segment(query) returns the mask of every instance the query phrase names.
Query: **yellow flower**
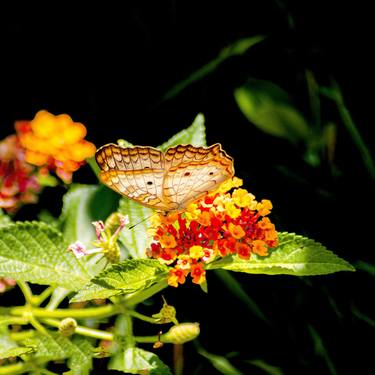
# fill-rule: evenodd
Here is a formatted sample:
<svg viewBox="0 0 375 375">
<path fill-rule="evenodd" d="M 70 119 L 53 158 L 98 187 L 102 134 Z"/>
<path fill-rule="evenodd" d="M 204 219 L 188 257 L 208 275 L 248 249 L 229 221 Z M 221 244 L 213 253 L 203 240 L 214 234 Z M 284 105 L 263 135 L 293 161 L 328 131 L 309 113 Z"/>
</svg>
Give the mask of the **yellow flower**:
<svg viewBox="0 0 375 375">
<path fill-rule="evenodd" d="M 192 246 L 191 248 L 190 246 L 189 253 L 190 257 L 194 259 L 198 259 L 204 256 L 205 254 L 202 246 Z"/>
<path fill-rule="evenodd" d="M 230 217 L 233 219 L 235 219 L 241 215 L 241 209 L 237 208 L 232 202 L 226 202 L 225 205 L 225 213 Z"/>
<path fill-rule="evenodd" d="M 242 186 L 243 182 L 242 179 L 235 177 L 232 178 L 222 183 L 219 187 L 216 192 L 221 193 L 225 193 L 232 189 L 232 188 L 236 188 Z"/>
<path fill-rule="evenodd" d="M 247 207 L 251 209 L 255 209 L 256 205 L 255 196 L 247 191 L 246 189 L 239 188 L 234 191 L 232 195 L 232 198 L 235 204 L 239 207 Z"/>
<path fill-rule="evenodd" d="M 199 208 L 198 210 L 198 205 L 196 203 L 193 203 L 189 204 L 185 212 L 186 218 L 189 220 L 193 220 L 197 219 L 200 214 L 201 214 L 201 210 Z"/>
</svg>

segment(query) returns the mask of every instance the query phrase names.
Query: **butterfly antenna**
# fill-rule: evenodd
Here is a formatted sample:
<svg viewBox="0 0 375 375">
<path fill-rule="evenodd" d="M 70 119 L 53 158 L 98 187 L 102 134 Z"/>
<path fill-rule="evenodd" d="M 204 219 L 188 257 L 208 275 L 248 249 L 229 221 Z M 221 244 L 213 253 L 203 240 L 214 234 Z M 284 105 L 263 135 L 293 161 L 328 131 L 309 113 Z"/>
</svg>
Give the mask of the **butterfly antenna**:
<svg viewBox="0 0 375 375">
<path fill-rule="evenodd" d="M 157 212 L 156 212 L 151 215 L 143 219 L 135 224 L 130 226 L 128 229 L 130 230 L 137 226 L 139 224 L 149 219 L 153 216 L 159 213 Z"/>
</svg>

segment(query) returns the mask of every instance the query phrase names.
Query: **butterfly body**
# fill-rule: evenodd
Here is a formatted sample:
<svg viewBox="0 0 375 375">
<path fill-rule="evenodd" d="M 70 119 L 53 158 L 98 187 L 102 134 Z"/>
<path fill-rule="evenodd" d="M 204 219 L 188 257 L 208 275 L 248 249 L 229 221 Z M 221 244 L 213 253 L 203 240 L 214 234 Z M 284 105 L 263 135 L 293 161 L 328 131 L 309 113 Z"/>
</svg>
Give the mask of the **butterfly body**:
<svg viewBox="0 0 375 375">
<path fill-rule="evenodd" d="M 143 146 L 123 147 L 113 144 L 108 144 L 98 149 L 96 153 L 96 160 L 101 169 L 99 176 L 102 182 L 115 191 L 132 199 L 143 205 L 163 212 L 182 211 L 192 202 L 202 197 L 219 186 L 222 182 L 234 176 L 233 159 L 226 154 L 219 143 L 208 147 L 197 147 L 190 145 L 179 145 L 168 149 L 165 153 L 155 148 Z"/>
</svg>

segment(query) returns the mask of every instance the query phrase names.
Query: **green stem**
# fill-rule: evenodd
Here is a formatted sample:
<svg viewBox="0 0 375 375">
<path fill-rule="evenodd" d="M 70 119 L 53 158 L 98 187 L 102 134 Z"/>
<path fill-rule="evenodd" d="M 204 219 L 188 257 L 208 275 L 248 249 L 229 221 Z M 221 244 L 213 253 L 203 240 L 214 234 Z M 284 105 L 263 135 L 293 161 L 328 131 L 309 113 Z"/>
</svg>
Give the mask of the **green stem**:
<svg viewBox="0 0 375 375">
<path fill-rule="evenodd" d="M 182 375 L 183 373 L 184 360 L 183 351 L 183 344 L 174 344 L 173 347 L 173 354 L 174 374 L 177 375 Z"/>
<path fill-rule="evenodd" d="M 104 340 L 112 341 L 114 340 L 114 336 L 112 333 L 96 329 L 94 329 L 82 326 L 77 326 L 75 330 L 75 333 L 85 336 L 91 337 Z M 52 326 L 59 328 L 61 323 L 59 320 L 53 319 L 45 319 L 42 321 Z"/>
<path fill-rule="evenodd" d="M 48 335 L 48 333 L 44 326 L 41 324 L 39 322 L 35 317 L 31 315 L 30 318 L 30 324 L 39 332 L 44 335 Z"/>
<path fill-rule="evenodd" d="M 68 317 L 80 319 L 91 318 L 103 318 L 111 316 L 116 314 L 121 311 L 121 307 L 111 304 L 107 305 L 93 308 L 79 309 L 64 309 L 48 310 L 44 308 L 37 307 L 19 306 L 11 308 L 10 311 L 11 315 L 21 316 L 25 314 L 30 314 L 36 317 L 41 318 L 66 318 Z"/>
<path fill-rule="evenodd" d="M 27 331 L 23 331 L 10 333 L 10 338 L 15 341 L 22 341 L 26 339 L 30 338 L 34 336 L 36 332 L 35 330 L 29 330 Z"/>
<path fill-rule="evenodd" d="M 148 322 L 153 324 L 157 324 L 157 319 L 147 316 L 137 312 L 135 310 L 131 310 L 127 311 L 129 315 L 130 315 L 135 318 Z"/>
<path fill-rule="evenodd" d="M 39 306 L 41 304 L 53 293 L 54 289 L 53 287 L 49 286 L 39 295 L 38 296 L 34 296 L 34 304 L 35 306 Z"/>
<path fill-rule="evenodd" d="M 155 294 L 159 292 L 168 286 L 167 281 L 164 279 L 153 285 L 147 289 L 143 290 L 127 295 L 124 299 L 127 306 L 133 306 L 149 298 Z"/>
<path fill-rule="evenodd" d="M 154 342 L 158 341 L 158 336 L 156 335 L 152 336 L 134 336 L 135 341 L 139 343 L 156 343 Z M 162 335 L 160 338 L 160 341 L 162 341 Z"/>
<path fill-rule="evenodd" d="M 342 120 L 347 129 L 351 136 L 355 145 L 360 153 L 364 164 L 371 178 L 375 181 L 375 163 L 371 155 L 370 151 L 364 141 L 348 110 L 345 105 L 340 88 L 336 82 L 333 82 L 333 88 L 336 94 L 332 97 L 336 103 L 338 109 Z"/>
<path fill-rule="evenodd" d="M 34 300 L 34 297 L 30 288 L 27 282 L 19 281 L 18 280 L 18 285 L 22 292 L 25 298 L 26 303 L 30 305 L 33 305 Z"/>
<path fill-rule="evenodd" d="M 59 287 L 53 291 L 53 292 L 50 300 L 45 309 L 52 310 L 56 309 L 59 305 L 65 298 L 69 293 L 69 291 L 63 288 Z"/>
<path fill-rule="evenodd" d="M 31 363 L 19 362 L 20 363 L 0 367 L 0 375 L 13 375 L 22 374 L 31 370 L 33 366 Z"/>
</svg>

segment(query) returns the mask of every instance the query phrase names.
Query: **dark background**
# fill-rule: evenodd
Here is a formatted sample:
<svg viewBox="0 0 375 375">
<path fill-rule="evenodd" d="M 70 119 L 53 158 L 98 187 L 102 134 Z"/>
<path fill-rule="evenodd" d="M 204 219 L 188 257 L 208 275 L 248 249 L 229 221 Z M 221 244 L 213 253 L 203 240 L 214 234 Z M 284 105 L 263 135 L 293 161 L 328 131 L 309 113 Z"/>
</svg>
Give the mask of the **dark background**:
<svg viewBox="0 0 375 375">
<path fill-rule="evenodd" d="M 134 1 L 89 5 L 85 9 L 63 6 L 25 8 L 22 4 L 13 11 L 3 9 L 0 16 L 0 138 L 12 133 L 14 120 L 32 119 L 38 110 L 45 109 L 55 114 L 68 113 L 76 121 L 84 123 L 88 130 L 87 138 L 98 146 L 123 138 L 135 144 L 158 145 L 180 130 L 190 125 L 197 113 L 202 112 L 206 118 L 208 145 L 219 141 L 235 161 L 236 174 L 245 180 L 245 187 L 259 198 L 270 198 L 275 206 L 272 218 L 279 229 L 300 233 L 320 241 L 337 254 L 355 264 L 359 261 L 374 262 L 373 218 L 374 184 L 364 168 L 359 154 L 345 128 L 339 121 L 335 162 L 340 174 L 333 176 L 326 164 L 313 168 L 304 162 L 299 148 L 263 133 L 252 125 L 239 110 L 233 98 L 233 89 L 244 83 L 249 76 L 274 82 L 288 92 L 299 109 L 308 117 L 308 99 L 305 78 L 305 69 L 310 69 L 322 85 L 328 85 L 332 76 L 339 83 L 352 116 L 369 147 L 374 153 L 372 80 L 373 76 L 372 45 L 372 13 L 367 2 L 340 2 L 267 0 L 218 2 L 210 1 Z M 201 321 L 200 343 L 208 351 L 222 356 L 234 351 L 231 361 L 246 373 L 264 373 L 255 367 L 244 364 L 245 360 L 260 359 L 281 369 L 286 373 L 354 374 L 370 367 L 372 351 L 365 341 L 374 337 L 374 327 L 353 313 L 353 308 L 373 318 L 373 278 L 364 271 L 311 278 L 235 275 L 269 320 L 270 324 L 263 323 L 213 275 L 208 276 L 210 293 L 206 296 L 197 288 L 184 287 L 166 292 L 169 302 L 177 307 L 180 320 Z M 173 86 L 216 56 L 226 46 L 241 38 L 262 34 L 268 36 L 266 40 L 248 51 L 245 55 L 228 59 L 212 74 L 192 85 L 170 101 L 161 101 L 162 96 Z M 207 360 L 199 356 L 190 345 L 186 358 L 187 373 L 215 373 Z M 62 202 L 47 190 L 40 203 L 57 213 Z M 85 183 L 95 181 L 87 168 L 76 174 L 75 181 Z M 309 325 L 319 333 L 324 350 L 316 347 Z M 36 213 L 28 207 L 19 212 L 20 219 Z M 166 362 L 171 360 L 170 350 L 164 347 L 160 353 Z M 328 116 L 337 117 L 334 109 L 328 108 Z M 288 173 L 280 173 L 280 166 L 287 167 Z"/>
</svg>

